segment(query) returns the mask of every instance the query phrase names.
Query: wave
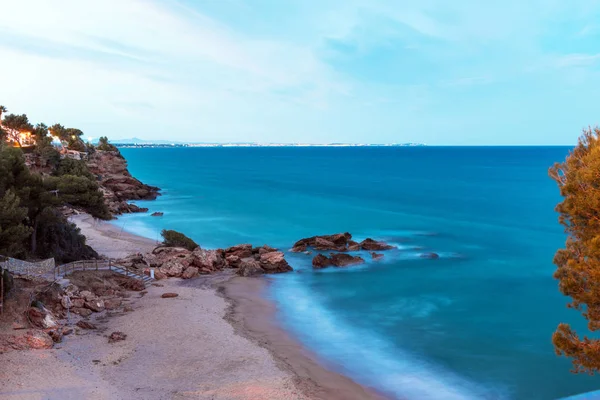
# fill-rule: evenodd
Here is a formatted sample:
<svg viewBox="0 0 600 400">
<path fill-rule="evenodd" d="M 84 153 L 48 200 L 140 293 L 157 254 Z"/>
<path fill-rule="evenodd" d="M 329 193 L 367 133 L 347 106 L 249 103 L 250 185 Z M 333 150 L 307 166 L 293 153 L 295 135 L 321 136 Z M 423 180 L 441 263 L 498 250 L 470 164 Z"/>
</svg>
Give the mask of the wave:
<svg viewBox="0 0 600 400">
<path fill-rule="evenodd" d="M 484 387 L 430 362 L 407 350 L 400 349 L 375 333 L 350 324 L 321 305 L 318 296 L 312 293 L 297 279 L 276 279 L 272 288 L 272 296 L 281 307 L 283 311 L 280 315 L 283 324 L 293 332 L 304 344 L 321 356 L 336 369 L 364 385 L 373 387 L 396 398 L 431 400 L 503 399 L 507 398 L 499 388 Z M 411 312 L 420 313 L 419 307 L 423 308 L 422 312 L 425 316 L 437 305 L 425 302 L 420 305 L 416 303 L 419 299 L 411 299 Z"/>
</svg>

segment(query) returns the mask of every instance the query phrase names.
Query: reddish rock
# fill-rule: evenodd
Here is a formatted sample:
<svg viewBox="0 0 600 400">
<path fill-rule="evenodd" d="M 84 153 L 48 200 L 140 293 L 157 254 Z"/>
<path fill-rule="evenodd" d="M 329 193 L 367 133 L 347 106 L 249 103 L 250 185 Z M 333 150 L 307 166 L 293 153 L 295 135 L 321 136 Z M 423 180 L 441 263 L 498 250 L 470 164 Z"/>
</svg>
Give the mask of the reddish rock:
<svg viewBox="0 0 600 400">
<path fill-rule="evenodd" d="M 95 294 L 89 291 L 82 291 L 81 293 L 80 291 L 80 296 L 86 301 L 88 301 L 96 299 L 97 297 Z"/>
<path fill-rule="evenodd" d="M 57 330 L 51 330 L 47 332 L 48 334 L 52 339 L 54 343 L 59 343 L 62 341 L 63 335 L 62 331 L 59 329 L 55 329 Z"/>
<path fill-rule="evenodd" d="M 240 261 L 238 269 L 236 273 L 241 276 L 249 277 L 252 276 L 256 276 L 264 274 L 265 272 L 261 267 L 258 261 L 253 258 L 249 257 L 241 260 Z"/>
<path fill-rule="evenodd" d="M 98 328 L 93 324 L 92 323 L 85 321 L 82 320 L 78 321 L 76 325 L 81 328 L 87 330 L 92 330 Z"/>
<path fill-rule="evenodd" d="M 103 300 L 101 299 L 96 298 L 96 299 L 90 301 L 86 301 L 84 305 L 85 307 L 86 308 L 91 310 L 95 312 L 100 312 L 104 310 L 105 309 L 105 305 Z"/>
<path fill-rule="evenodd" d="M 380 259 L 384 257 L 384 254 L 373 252 L 371 254 L 372 259 L 376 259 L 374 260 Z"/>
<path fill-rule="evenodd" d="M 165 274 L 170 277 L 180 277 L 184 269 L 184 266 L 180 263 L 176 261 L 166 261 L 168 262 L 164 263 L 162 267 L 160 267 L 159 271 Z"/>
<path fill-rule="evenodd" d="M 348 245 L 348 251 L 357 251 L 361 250 L 361 246 L 358 242 L 351 240 L 349 240 Z"/>
<path fill-rule="evenodd" d="M 72 307 L 77 308 L 83 308 L 85 303 L 84 299 L 80 298 L 71 298 L 72 306 Z"/>
<path fill-rule="evenodd" d="M 108 339 L 109 344 L 110 343 L 113 343 L 118 341 L 122 341 L 126 339 L 127 337 L 127 335 L 122 332 L 117 331 L 112 333 L 111 334 Z"/>
<path fill-rule="evenodd" d="M 250 244 L 241 244 L 229 248 L 224 250 L 225 256 L 234 255 L 241 259 L 249 257 L 253 256 L 252 255 L 252 245 Z"/>
<path fill-rule="evenodd" d="M 91 315 L 92 313 L 93 312 L 89 309 L 85 308 L 73 308 L 70 310 L 74 313 L 79 315 L 83 317 L 87 317 Z"/>
<path fill-rule="evenodd" d="M 283 252 L 268 252 L 270 253 L 265 253 L 260 256 L 259 264 L 266 273 L 280 273 L 294 270 L 289 265 L 285 259 Z"/>
<path fill-rule="evenodd" d="M 370 251 L 377 251 L 394 249 L 395 247 L 380 241 L 376 241 L 370 238 L 366 239 L 360 243 L 360 245 L 363 250 Z"/>
<path fill-rule="evenodd" d="M 160 296 L 163 298 L 173 298 L 178 297 L 178 294 L 176 293 L 165 293 Z"/>
<path fill-rule="evenodd" d="M 25 336 L 25 340 L 28 347 L 32 349 L 49 349 L 53 347 L 54 342 L 51 336 L 44 332 L 39 330 L 35 330 L 33 331 L 29 331 Z"/>
<path fill-rule="evenodd" d="M 436 253 L 422 253 L 421 255 L 420 253 L 420 258 L 433 259 L 438 259 L 441 257 Z"/>
<path fill-rule="evenodd" d="M 212 271 L 218 270 L 222 269 L 225 265 L 225 260 L 222 254 L 219 250 L 207 250 L 198 248 L 192 253 L 193 261 L 192 260 L 193 266 L 200 268 L 206 268 Z"/>
<path fill-rule="evenodd" d="M 317 254 L 313 259 L 312 262 L 313 268 L 318 269 L 324 268 L 332 265 L 331 260 L 327 257 L 321 254 Z"/>
<path fill-rule="evenodd" d="M 279 250 L 267 245 L 263 245 L 262 247 L 258 248 L 258 254 L 261 255 L 265 253 L 275 252 Z"/>
<path fill-rule="evenodd" d="M 154 277 L 157 280 L 167 279 L 168 278 L 167 275 L 159 270 L 155 270 Z"/>
<path fill-rule="evenodd" d="M 335 266 L 340 267 L 355 265 L 364 263 L 364 259 L 358 256 L 354 256 L 347 254 L 338 254 L 332 253 L 329 259 L 331 263 Z"/>
<path fill-rule="evenodd" d="M 181 277 L 184 279 L 190 279 L 198 276 L 199 274 L 199 269 L 195 267 L 189 267 L 187 268 L 186 268 Z"/>
<path fill-rule="evenodd" d="M 69 309 L 74 306 L 73 305 L 71 300 L 69 296 L 63 296 L 61 299 L 61 304 L 64 309 Z"/>
<path fill-rule="evenodd" d="M 62 332 L 64 336 L 67 336 L 73 333 L 74 330 L 71 328 L 66 328 L 68 329 L 64 329 L 63 332 Z"/>
<path fill-rule="evenodd" d="M 226 264 L 231 268 L 237 268 L 239 267 L 241 263 L 241 259 L 238 256 L 234 255 L 230 255 L 226 257 Z"/>
<path fill-rule="evenodd" d="M 112 310 L 116 309 L 121 306 L 122 302 L 123 301 L 119 298 L 111 298 L 113 299 L 108 299 L 104 300 L 104 304 L 106 309 L 108 310 Z"/>
<path fill-rule="evenodd" d="M 308 247 L 312 247 L 317 250 L 326 251 L 326 250 L 343 251 L 347 251 L 347 246 L 352 237 L 351 233 L 338 233 L 340 234 L 315 236 L 308 238 L 302 239 L 295 243 L 292 249 L 293 252 L 302 252 L 306 251 Z"/>
</svg>

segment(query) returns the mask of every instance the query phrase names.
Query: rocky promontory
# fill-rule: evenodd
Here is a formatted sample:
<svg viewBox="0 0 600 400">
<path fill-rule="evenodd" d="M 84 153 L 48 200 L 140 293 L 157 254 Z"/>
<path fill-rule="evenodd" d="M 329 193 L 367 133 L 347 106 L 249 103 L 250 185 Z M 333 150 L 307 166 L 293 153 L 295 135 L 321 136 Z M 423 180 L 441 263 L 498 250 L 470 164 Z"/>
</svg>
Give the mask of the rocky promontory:
<svg viewBox="0 0 600 400">
<path fill-rule="evenodd" d="M 353 240 L 351 234 L 347 232 L 330 235 L 313 236 L 313 237 L 301 239 L 295 243 L 291 250 L 293 252 L 304 252 L 311 248 L 318 251 L 331 251 L 344 252 L 365 250 L 368 251 L 377 251 L 393 249 L 396 246 L 392 246 L 380 241 L 376 241 L 370 238 L 368 238 L 359 243 Z"/>
<path fill-rule="evenodd" d="M 145 184 L 133 177 L 129 172 L 127 166 L 127 162 L 118 151 L 102 151 L 98 150 L 88 156 L 87 165 L 91 173 L 97 176 L 98 182 L 105 198 L 106 203 L 111 213 L 115 215 L 134 212 L 147 211 L 147 210 L 127 202 L 133 200 L 153 200 L 160 195 L 159 188 Z"/>
</svg>

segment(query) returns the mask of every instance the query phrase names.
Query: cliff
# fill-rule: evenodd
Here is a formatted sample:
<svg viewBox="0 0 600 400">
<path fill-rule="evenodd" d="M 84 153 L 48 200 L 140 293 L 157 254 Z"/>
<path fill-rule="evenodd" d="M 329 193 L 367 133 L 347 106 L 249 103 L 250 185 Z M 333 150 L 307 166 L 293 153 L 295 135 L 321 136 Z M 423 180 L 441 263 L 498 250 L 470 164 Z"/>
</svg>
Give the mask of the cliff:
<svg viewBox="0 0 600 400">
<path fill-rule="evenodd" d="M 127 162 L 118 151 L 96 151 L 88 157 L 87 164 L 90 172 L 97 176 L 108 207 L 111 213 L 115 215 L 132 212 L 147 211 L 144 209 L 140 208 L 133 204 L 129 204 L 128 201 L 135 200 L 153 200 L 160 195 L 159 188 L 145 184 L 133 177 L 129 172 L 127 166 Z"/>
</svg>

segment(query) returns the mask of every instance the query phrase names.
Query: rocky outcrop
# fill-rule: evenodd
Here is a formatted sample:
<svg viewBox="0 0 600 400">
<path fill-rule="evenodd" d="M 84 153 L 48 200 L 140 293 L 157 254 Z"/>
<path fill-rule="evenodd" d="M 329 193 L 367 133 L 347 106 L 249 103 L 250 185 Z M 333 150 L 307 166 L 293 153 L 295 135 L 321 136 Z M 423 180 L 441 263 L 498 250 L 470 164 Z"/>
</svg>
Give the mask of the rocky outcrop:
<svg viewBox="0 0 600 400">
<path fill-rule="evenodd" d="M 354 256 L 344 253 L 331 253 L 329 257 L 319 254 L 314 257 L 312 262 L 313 268 L 318 269 L 324 268 L 330 266 L 342 267 L 361 264 L 364 263 L 364 259 L 358 256 Z"/>
<path fill-rule="evenodd" d="M 118 151 L 97 151 L 90 155 L 87 164 L 90 171 L 97 176 L 100 185 L 107 204 L 111 213 L 116 214 L 145 211 L 147 210 L 128 203 L 128 201 L 135 200 L 154 200 L 159 194 L 159 188 L 147 185 L 132 177 L 127 168 L 127 162 Z"/>
<path fill-rule="evenodd" d="M 250 258 L 245 258 L 240 260 L 238 269 L 236 273 L 241 276 L 249 277 L 261 275 L 265 273 L 264 269 L 260 266 L 259 262 L 254 259 L 249 257 Z"/>
<path fill-rule="evenodd" d="M 343 252 L 364 250 L 367 251 L 377 251 L 393 249 L 395 247 L 380 241 L 376 241 L 370 238 L 368 238 L 359 243 L 352 240 L 352 235 L 348 232 L 331 235 L 313 236 L 313 237 L 302 239 L 295 243 L 291 251 L 294 252 L 305 252 L 309 247 L 319 251 L 330 251 Z"/>
<path fill-rule="evenodd" d="M 259 264 L 263 269 L 267 273 L 277 273 L 288 272 L 293 270 L 284 257 L 284 252 L 274 251 L 276 252 L 272 252 L 264 253 L 260 255 Z"/>
<path fill-rule="evenodd" d="M 373 252 L 371 254 L 372 259 L 376 260 L 380 259 L 384 257 L 384 254 Z"/>
</svg>

